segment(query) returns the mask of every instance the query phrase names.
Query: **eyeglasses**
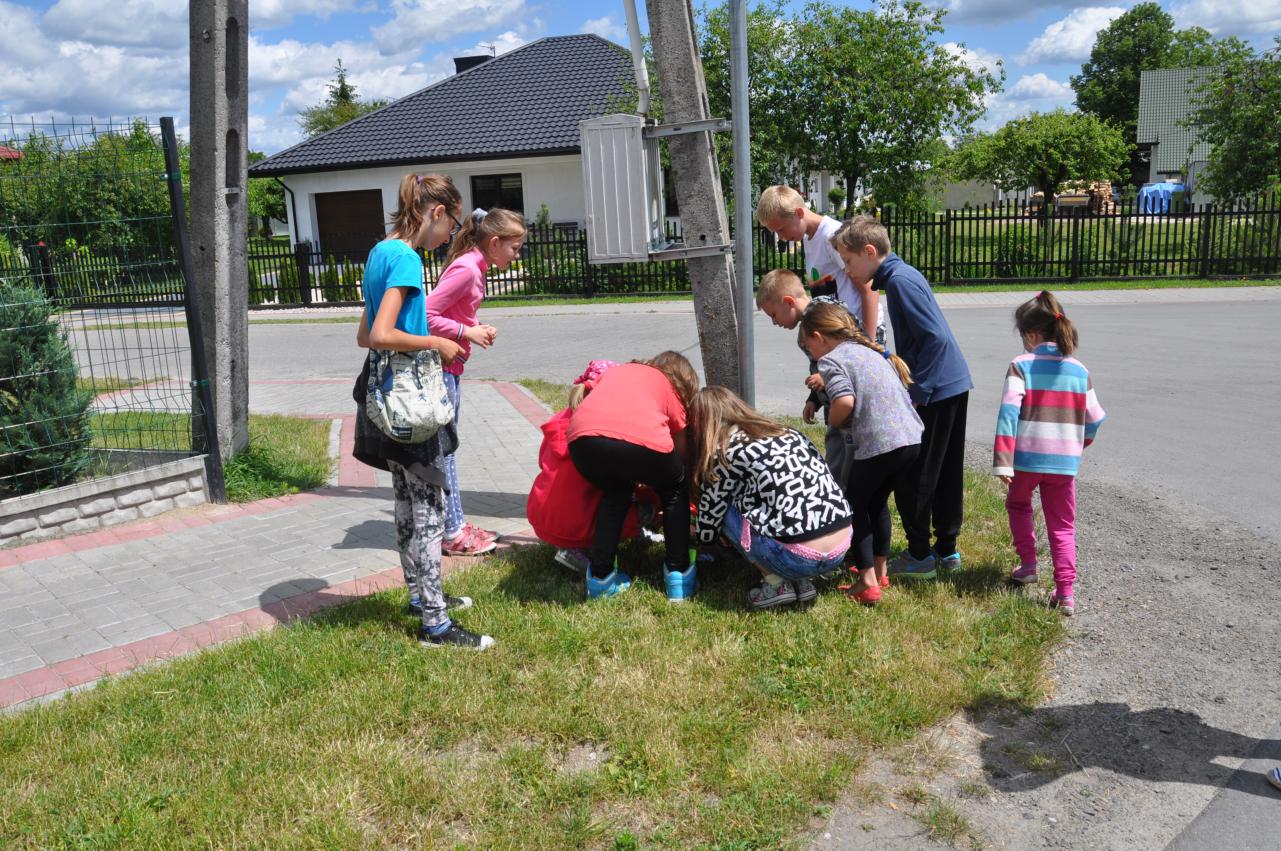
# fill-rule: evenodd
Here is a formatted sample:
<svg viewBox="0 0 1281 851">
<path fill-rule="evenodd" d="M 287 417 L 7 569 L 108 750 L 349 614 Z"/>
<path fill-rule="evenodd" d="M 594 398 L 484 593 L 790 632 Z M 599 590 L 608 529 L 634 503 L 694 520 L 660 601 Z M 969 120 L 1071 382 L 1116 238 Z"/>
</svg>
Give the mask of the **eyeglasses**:
<svg viewBox="0 0 1281 851">
<path fill-rule="evenodd" d="M 449 233 L 450 238 L 456 235 L 463 226 L 462 222 L 451 212 L 449 215 L 454 224 Z"/>
</svg>

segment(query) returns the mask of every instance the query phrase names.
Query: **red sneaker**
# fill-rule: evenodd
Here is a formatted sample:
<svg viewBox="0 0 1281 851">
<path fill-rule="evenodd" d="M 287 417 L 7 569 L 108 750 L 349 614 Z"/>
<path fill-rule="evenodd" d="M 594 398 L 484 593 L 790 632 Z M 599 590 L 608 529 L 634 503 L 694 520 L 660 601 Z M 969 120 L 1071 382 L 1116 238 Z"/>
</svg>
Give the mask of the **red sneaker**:
<svg viewBox="0 0 1281 851">
<path fill-rule="evenodd" d="M 842 585 L 838 588 L 845 593 L 848 598 L 864 605 L 873 606 L 877 604 L 881 601 L 882 597 L 881 591 L 879 587 L 866 588 L 856 593 L 853 592 L 854 585 Z"/>
<path fill-rule="evenodd" d="M 888 575 L 879 578 L 879 585 L 881 589 L 885 589 L 890 587 L 891 583 Z"/>
<path fill-rule="evenodd" d="M 452 556 L 467 556 L 484 554 L 496 549 L 496 543 L 492 540 L 479 539 L 472 531 L 465 527 L 454 539 L 442 543 L 442 554 Z"/>
</svg>

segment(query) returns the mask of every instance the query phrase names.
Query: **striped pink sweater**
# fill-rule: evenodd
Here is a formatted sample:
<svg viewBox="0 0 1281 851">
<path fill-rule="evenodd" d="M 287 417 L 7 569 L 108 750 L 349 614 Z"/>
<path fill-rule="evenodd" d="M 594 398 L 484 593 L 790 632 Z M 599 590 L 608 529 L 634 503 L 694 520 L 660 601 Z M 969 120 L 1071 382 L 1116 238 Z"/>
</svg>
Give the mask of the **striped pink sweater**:
<svg viewBox="0 0 1281 851">
<path fill-rule="evenodd" d="M 1090 445 L 1106 415 L 1098 402 L 1087 368 L 1074 358 L 1061 356 L 1054 343 L 1042 343 L 1029 353 L 1015 357 L 1007 372 L 996 428 L 993 475 L 1013 475 L 1015 470 L 1076 476 L 1084 446 Z"/>
</svg>

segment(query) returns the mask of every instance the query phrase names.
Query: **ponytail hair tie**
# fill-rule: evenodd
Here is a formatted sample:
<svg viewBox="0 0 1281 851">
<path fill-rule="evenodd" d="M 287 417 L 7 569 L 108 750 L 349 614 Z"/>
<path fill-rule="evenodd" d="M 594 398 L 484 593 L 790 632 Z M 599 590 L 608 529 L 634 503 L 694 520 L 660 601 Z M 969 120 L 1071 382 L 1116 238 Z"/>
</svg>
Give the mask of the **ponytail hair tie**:
<svg viewBox="0 0 1281 851">
<path fill-rule="evenodd" d="M 1055 320 L 1060 320 L 1064 318 L 1063 314 L 1061 312 L 1057 312 L 1053 315 Z"/>
<path fill-rule="evenodd" d="M 475 208 L 470 215 L 475 224 L 479 224 L 488 214 L 486 210 L 479 208 Z"/>
<path fill-rule="evenodd" d="M 892 353 L 887 349 L 883 349 L 881 353 L 886 360 L 890 360 L 892 357 Z"/>
</svg>

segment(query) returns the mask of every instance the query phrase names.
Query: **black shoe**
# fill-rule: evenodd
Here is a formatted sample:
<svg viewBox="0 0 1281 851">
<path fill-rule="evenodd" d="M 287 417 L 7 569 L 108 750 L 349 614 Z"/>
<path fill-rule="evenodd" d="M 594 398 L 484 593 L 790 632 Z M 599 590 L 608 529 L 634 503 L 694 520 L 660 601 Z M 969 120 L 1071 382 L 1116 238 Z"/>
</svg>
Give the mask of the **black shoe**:
<svg viewBox="0 0 1281 851">
<path fill-rule="evenodd" d="M 457 623 L 453 623 L 448 630 L 437 636 L 430 635 L 423 627 L 419 628 L 418 639 L 421 646 L 430 648 L 443 647 L 454 647 L 477 650 L 483 650 L 494 645 L 494 639 L 490 636 L 473 633 L 461 627 Z"/>
<path fill-rule="evenodd" d="M 455 611 L 470 608 L 473 604 L 472 598 L 465 596 L 459 596 L 445 595 L 446 609 Z M 419 599 L 417 595 L 411 595 L 408 605 L 408 610 L 410 614 L 417 616 L 421 616 L 422 611 Z"/>
</svg>

